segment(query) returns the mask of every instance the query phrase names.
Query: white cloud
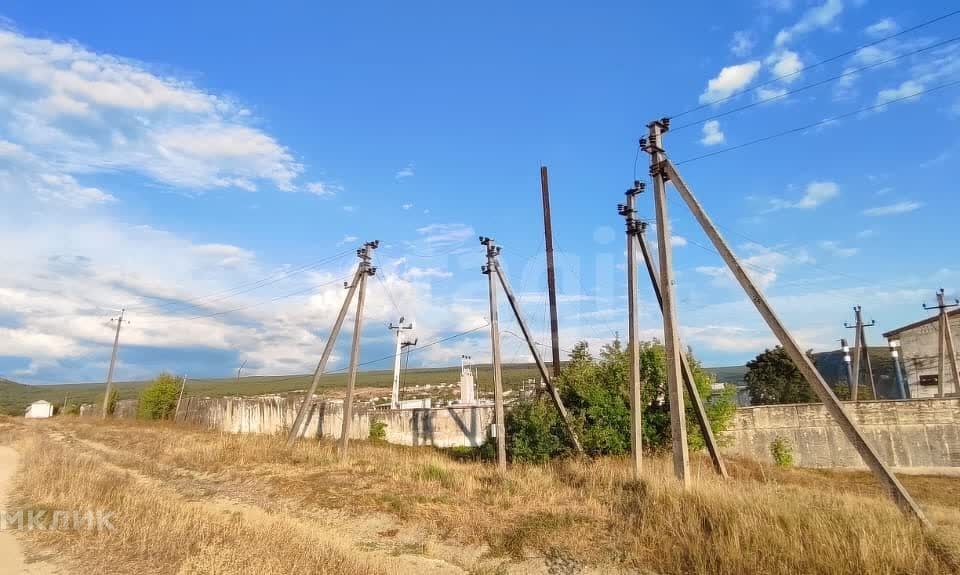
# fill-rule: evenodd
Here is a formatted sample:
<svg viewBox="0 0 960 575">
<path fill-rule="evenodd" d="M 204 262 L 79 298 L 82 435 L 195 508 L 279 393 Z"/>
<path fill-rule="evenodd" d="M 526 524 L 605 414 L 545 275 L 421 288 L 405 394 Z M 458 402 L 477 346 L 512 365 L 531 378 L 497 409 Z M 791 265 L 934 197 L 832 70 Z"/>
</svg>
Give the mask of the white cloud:
<svg viewBox="0 0 960 575">
<path fill-rule="evenodd" d="M 875 231 L 871 229 L 864 229 L 857 233 L 857 238 L 861 239 L 865 239 L 871 237 L 875 235 Z"/>
<path fill-rule="evenodd" d="M 34 183 L 34 192 L 42 201 L 75 208 L 83 208 L 94 205 L 116 201 L 115 197 L 97 188 L 82 186 L 71 176 L 63 174 L 41 174 Z"/>
<path fill-rule="evenodd" d="M 781 270 L 789 265 L 812 263 L 813 259 L 803 250 L 796 250 L 790 253 L 781 250 L 773 249 L 752 242 L 741 246 L 740 251 L 748 255 L 740 257 L 740 261 L 755 283 L 762 289 L 770 287 L 778 278 Z M 717 287 L 731 287 L 737 285 L 728 268 L 724 266 L 700 266 L 695 268 L 697 272 L 712 278 L 711 284 Z"/>
<path fill-rule="evenodd" d="M 675 247 L 684 247 L 688 245 L 688 241 L 684 236 L 672 235 L 670 244 Z"/>
<path fill-rule="evenodd" d="M 427 245 L 432 247 L 441 246 L 454 246 L 459 245 L 470 239 L 475 239 L 477 235 L 473 227 L 463 224 L 456 223 L 452 224 L 435 223 L 417 229 L 416 231 L 421 235 L 423 240 Z"/>
<path fill-rule="evenodd" d="M 799 74 L 805 68 L 799 56 L 796 52 L 789 50 L 783 50 L 768 57 L 766 61 L 771 67 L 772 72 L 775 77 L 786 83 L 792 82 L 799 78 Z"/>
<path fill-rule="evenodd" d="M 414 207 L 414 204 L 412 203 L 406 203 L 401 206 L 403 210 L 408 210 Z"/>
<path fill-rule="evenodd" d="M 889 103 L 893 101 L 918 95 L 924 91 L 924 86 L 913 80 L 907 80 L 902 83 L 896 88 L 881 90 L 878 94 L 876 100 L 876 105 L 880 106 Z"/>
<path fill-rule="evenodd" d="M 830 27 L 842 12 L 844 7 L 843 0 L 827 0 L 822 4 L 807 10 L 798 22 L 792 26 L 779 31 L 775 38 L 775 46 L 782 46 L 793 40 L 796 36 L 816 30 Z"/>
<path fill-rule="evenodd" d="M 435 278 L 442 279 L 449 278 L 453 276 L 452 272 L 437 268 L 431 268 L 411 267 L 406 270 L 403 275 L 404 279 L 415 280 L 429 278 Z"/>
<path fill-rule="evenodd" d="M 764 5 L 777 11 L 782 12 L 787 12 L 793 9 L 793 0 L 764 0 Z"/>
<path fill-rule="evenodd" d="M 757 89 L 756 94 L 756 101 L 770 101 L 782 98 L 787 95 L 787 90 L 784 88 L 776 88 L 762 87 Z"/>
<path fill-rule="evenodd" d="M 893 215 L 911 212 L 916 210 L 923 206 L 922 203 L 914 201 L 902 201 L 896 203 L 882 206 L 878 206 L 864 210 L 862 213 L 868 216 L 878 216 Z"/>
<path fill-rule="evenodd" d="M 312 194 L 322 197 L 332 197 L 343 191 L 342 187 L 338 185 L 320 181 L 309 182 L 305 187 L 306 191 Z"/>
<path fill-rule="evenodd" d="M 752 50 L 755 44 L 751 34 L 749 32 L 740 30 L 735 32 L 731 41 L 730 49 L 733 54 L 738 57 L 743 57 L 748 55 Z"/>
<path fill-rule="evenodd" d="M 719 123 L 717 120 L 709 120 L 703 126 L 701 143 L 706 146 L 711 146 L 724 143 L 725 139 L 725 134 L 721 131 Z"/>
<path fill-rule="evenodd" d="M 707 90 L 699 97 L 700 103 L 711 103 L 722 100 L 742 91 L 756 78 L 761 66 L 760 61 L 751 61 L 746 63 L 724 67 L 715 78 L 708 81 Z"/>
<path fill-rule="evenodd" d="M 888 17 L 874 23 L 869 26 L 865 29 L 865 33 L 869 36 L 874 37 L 882 37 L 887 36 L 897 31 L 899 27 L 893 19 Z"/>
<path fill-rule="evenodd" d="M 344 212 L 348 212 L 349 213 L 354 212 L 355 208 L 354 206 L 350 205 L 343 205 L 342 208 Z"/>
<path fill-rule="evenodd" d="M 202 244 L 189 247 L 191 252 L 199 257 L 199 259 L 209 261 L 209 263 L 222 267 L 237 267 L 251 264 L 255 258 L 254 254 L 248 250 L 233 245 L 225 244 Z"/>
<path fill-rule="evenodd" d="M 343 245 L 350 244 L 357 242 L 360 239 L 356 236 L 352 235 L 345 235 L 337 244 L 338 247 Z"/>
<path fill-rule="evenodd" d="M 813 181 L 808 184 L 802 197 L 796 201 L 788 201 L 780 199 L 775 199 L 771 201 L 771 210 L 790 208 L 801 209 L 812 209 L 817 207 L 835 197 L 839 194 L 839 187 L 835 182 L 827 181 Z"/>
<path fill-rule="evenodd" d="M 819 242 L 819 246 L 824 250 L 837 257 L 851 257 L 860 252 L 859 248 L 853 247 L 844 247 L 837 242 L 828 240 Z"/>
<path fill-rule="evenodd" d="M 416 174 L 412 163 L 397 171 L 395 175 L 395 179 L 400 180 L 412 177 Z"/>
</svg>

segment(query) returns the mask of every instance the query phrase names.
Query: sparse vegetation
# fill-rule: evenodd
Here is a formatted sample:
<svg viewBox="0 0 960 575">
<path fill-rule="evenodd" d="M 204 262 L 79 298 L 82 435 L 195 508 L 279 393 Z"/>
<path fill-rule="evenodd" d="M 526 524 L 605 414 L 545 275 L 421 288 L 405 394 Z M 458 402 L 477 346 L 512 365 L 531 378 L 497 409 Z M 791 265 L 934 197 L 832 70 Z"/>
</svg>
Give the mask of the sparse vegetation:
<svg viewBox="0 0 960 575">
<path fill-rule="evenodd" d="M 138 416 L 143 419 L 151 419 L 156 420 L 167 419 L 172 416 L 175 409 L 182 382 L 183 380 L 163 371 L 140 395 L 138 406 Z"/>
<path fill-rule="evenodd" d="M 773 459 L 777 466 L 784 468 L 792 467 L 794 462 L 793 457 L 792 444 L 785 438 L 777 436 L 770 446 L 770 451 Z"/>
<path fill-rule="evenodd" d="M 373 441 L 386 441 L 386 435 L 387 423 L 375 419 L 370 421 L 369 435 L 369 439 Z"/>
<path fill-rule="evenodd" d="M 24 535 L 37 554 L 54 552 L 74 560 L 88 572 L 223 573 L 255 569 L 277 572 L 360 573 L 423 573 L 445 561 L 451 572 L 500 573 L 576 569 L 584 573 L 634 572 L 668 574 L 814 573 L 939 574 L 956 573 L 957 538 L 960 533 L 960 478 L 902 476 L 935 525 L 930 533 L 903 517 L 868 473 L 788 469 L 746 461 L 729 461 L 732 480 L 722 481 L 708 472 L 700 473 L 688 492 L 674 483 L 668 458 L 647 457 L 642 481 L 631 480 L 628 462 L 620 458 L 562 459 L 543 465 L 515 465 L 503 476 L 486 463 L 454 461 L 438 450 L 355 441 L 349 462 L 339 462 L 334 442 L 304 440 L 288 449 L 282 437 L 232 435 L 156 423 L 65 418 L 1 427 L 0 441 L 16 441 L 28 464 L 18 478 L 20 505 L 50 508 L 85 506 L 117 510 L 119 528 L 113 533 L 33 532 Z M 695 456 L 693 468 L 710 469 L 706 456 Z"/>
</svg>

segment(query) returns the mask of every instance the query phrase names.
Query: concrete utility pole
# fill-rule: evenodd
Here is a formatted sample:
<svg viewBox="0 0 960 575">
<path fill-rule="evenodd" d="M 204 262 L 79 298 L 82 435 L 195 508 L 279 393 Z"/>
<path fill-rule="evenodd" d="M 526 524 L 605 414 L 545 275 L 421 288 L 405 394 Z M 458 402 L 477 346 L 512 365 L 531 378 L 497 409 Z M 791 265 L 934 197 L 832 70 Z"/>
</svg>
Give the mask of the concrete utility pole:
<svg viewBox="0 0 960 575">
<path fill-rule="evenodd" d="M 552 225 L 547 166 L 541 166 L 540 170 L 541 188 L 543 208 L 547 276 L 551 329 L 552 351 L 552 372 L 555 377 L 560 375 L 560 352 L 558 320 L 556 280 L 555 273 Z"/>
<path fill-rule="evenodd" d="M 863 460 L 882 484 L 896 504 L 906 513 L 914 517 L 926 527 L 930 526 L 922 511 L 896 477 L 881 460 L 815 367 L 777 316 L 763 295 L 754 283 L 669 159 L 662 159 L 657 171 L 660 179 L 665 177 L 670 180 L 733 274 L 788 354 Z M 658 139 L 653 141 L 653 145 L 660 150 L 659 157 L 664 158 Z"/>
<path fill-rule="evenodd" d="M 681 353 L 681 367 L 685 388 L 690 397 L 705 443 L 717 474 L 725 478 L 729 477 L 709 420 L 705 407 L 701 398 L 686 354 Z M 638 221 L 635 236 L 640 248 L 658 304 L 663 310 L 663 301 L 660 287 L 658 283 L 658 274 L 656 266 L 647 244 L 645 234 L 647 227 L 646 222 Z"/>
<path fill-rule="evenodd" d="M 946 304 L 944 288 L 937 291 L 937 306 L 923 306 L 925 310 L 939 309 L 938 324 L 939 338 L 938 353 L 938 397 L 943 398 L 945 393 L 945 368 L 944 353 L 949 354 L 954 393 L 960 391 L 960 371 L 958 371 L 958 361 L 953 338 L 948 309 L 960 306 L 960 300 L 956 300 L 951 304 Z"/>
<path fill-rule="evenodd" d="M 645 184 L 635 180 L 633 188 L 626 190 L 626 205 L 618 204 L 618 213 L 625 218 L 626 235 L 628 324 L 628 347 L 630 358 L 630 398 L 631 420 L 631 450 L 634 478 L 639 479 L 642 473 L 643 461 L 642 430 L 642 413 L 643 403 L 642 399 L 643 383 L 640 376 L 640 348 L 637 333 L 638 300 L 636 261 L 636 244 L 635 237 L 637 225 L 635 204 L 637 195 L 643 191 Z"/>
<path fill-rule="evenodd" d="M 102 418 L 106 419 L 109 414 L 109 406 L 113 379 L 116 361 L 118 356 L 119 340 L 121 328 L 124 321 L 124 316 L 125 310 L 121 308 L 119 317 L 111 320 L 117 323 L 114 342 L 106 382 L 106 386 L 102 414 Z"/>
<path fill-rule="evenodd" d="M 876 322 L 873 320 L 868 324 L 864 323 L 861 306 L 858 305 L 853 308 L 855 313 L 855 324 L 851 325 L 845 322 L 845 327 L 851 329 L 856 329 L 855 338 L 853 364 L 853 380 L 850 387 L 851 397 L 851 401 L 858 401 L 858 388 L 860 376 L 861 360 L 861 353 L 865 359 L 869 379 L 874 399 L 878 399 L 876 387 L 872 369 L 872 362 L 869 353 L 869 348 L 866 341 L 865 328 L 875 326 Z"/>
<path fill-rule="evenodd" d="M 352 412 L 355 386 L 359 359 L 363 309 L 365 300 L 365 293 L 367 277 L 376 274 L 376 268 L 370 265 L 372 258 L 373 252 L 378 246 L 378 242 L 366 242 L 358 253 L 360 259 L 359 272 L 359 282 L 360 282 L 355 318 L 346 395 L 343 406 L 343 416 L 339 455 L 341 460 L 345 460 L 348 455 L 349 442 L 352 422 Z"/>
<path fill-rule="evenodd" d="M 910 399 L 909 385 L 904 380 L 901 368 L 901 364 L 899 356 L 899 350 L 900 344 L 899 340 L 889 340 L 888 344 L 892 359 L 894 360 L 895 375 L 899 393 L 900 399 Z"/>
<path fill-rule="evenodd" d="M 659 285 L 662 291 L 662 308 L 668 395 L 670 402 L 674 473 L 685 489 L 690 486 L 690 475 L 685 412 L 681 370 L 681 356 L 674 293 L 671 235 L 671 224 L 669 218 L 663 166 L 665 159 L 661 137 L 669 128 L 669 119 L 649 123 L 649 141 L 647 150 L 651 157 L 650 174 L 653 180 L 660 269 Z"/>
<path fill-rule="evenodd" d="M 399 409 L 399 403 L 400 377 L 402 353 L 404 346 L 402 339 L 402 331 L 413 330 L 413 323 L 403 324 L 404 317 L 400 317 L 398 324 L 390 324 L 388 329 L 396 331 L 396 338 L 395 355 L 391 401 L 391 407 L 394 409 Z"/>
<path fill-rule="evenodd" d="M 500 249 L 491 238 L 481 237 L 479 242 L 486 247 L 487 264 L 482 267 L 482 272 L 488 276 L 489 310 L 490 317 L 494 392 L 495 416 L 494 428 L 496 437 L 498 471 L 506 472 L 505 416 L 503 400 L 504 401 L 500 352 L 500 340 L 495 278 L 497 264 L 496 257 L 499 253 Z"/>
<path fill-rule="evenodd" d="M 366 252 L 366 243 L 365 247 L 357 250 L 357 254 L 361 261 L 349 284 L 345 282 L 344 286 L 348 291 L 326 343 L 319 362 L 315 370 L 310 387 L 301 405 L 288 435 L 287 445 L 291 446 L 300 436 L 308 415 L 312 407 L 315 394 L 329 358 L 335 346 L 337 339 L 351 302 L 359 284 L 359 279 L 364 273 L 363 256 Z M 370 242 L 375 246 L 378 242 Z"/>
<path fill-rule="evenodd" d="M 181 382 L 181 388 L 179 392 L 173 420 L 176 422 L 179 414 L 180 408 L 185 387 L 187 380 L 186 374 L 183 374 Z"/>
<path fill-rule="evenodd" d="M 854 378 L 851 363 L 852 360 L 850 352 L 851 352 L 848 342 L 845 338 L 841 338 L 840 341 L 842 351 L 844 355 L 843 358 L 845 365 L 847 374 L 848 384 L 851 393 L 852 395 L 853 381 Z"/>
<path fill-rule="evenodd" d="M 247 362 L 247 359 L 244 359 L 244 360 L 240 366 L 238 367 L 236 379 L 236 384 L 239 385 L 242 370 L 245 366 Z"/>
</svg>

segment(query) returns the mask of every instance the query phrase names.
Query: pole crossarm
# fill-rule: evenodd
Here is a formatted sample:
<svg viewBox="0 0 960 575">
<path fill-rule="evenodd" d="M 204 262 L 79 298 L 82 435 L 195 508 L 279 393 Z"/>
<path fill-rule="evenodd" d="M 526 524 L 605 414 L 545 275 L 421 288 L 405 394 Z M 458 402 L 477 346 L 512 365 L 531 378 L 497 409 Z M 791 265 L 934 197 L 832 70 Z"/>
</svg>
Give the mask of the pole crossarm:
<svg viewBox="0 0 960 575">
<path fill-rule="evenodd" d="M 681 367 L 685 388 L 690 397 L 701 432 L 717 474 L 725 478 L 729 478 L 719 447 L 714 434 L 703 402 L 698 389 L 686 354 L 681 353 Z M 647 268 L 653 290 L 661 310 L 663 309 L 663 303 L 661 291 L 657 278 L 657 267 L 649 250 L 646 240 L 645 233 L 647 226 L 646 222 L 638 222 L 634 234 L 634 240 L 638 243 Z"/>
<path fill-rule="evenodd" d="M 703 208 L 670 160 L 665 158 L 661 166 L 668 177 L 733 274 L 788 354 L 863 460 L 887 491 L 896 504 L 907 514 L 915 518 L 925 526 L 931 526 L 923 512 L 908 492 L 874 450 L 818 371 L 809 357 L 804 353 L 745 270 Z"/>
</svg>

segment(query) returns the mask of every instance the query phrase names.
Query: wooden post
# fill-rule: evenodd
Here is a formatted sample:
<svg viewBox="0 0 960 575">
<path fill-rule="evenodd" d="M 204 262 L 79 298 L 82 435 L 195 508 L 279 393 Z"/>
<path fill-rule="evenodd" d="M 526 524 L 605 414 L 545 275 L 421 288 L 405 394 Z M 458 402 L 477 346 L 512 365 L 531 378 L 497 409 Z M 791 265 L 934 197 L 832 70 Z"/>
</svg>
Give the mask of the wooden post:
<svg viewBox="0 0 960 575">
<path fill-rule="evenodd" d="M 555 271 L 552 223 L 548 178 L 548 171 L 546 166 L 541 166 L 540 171 L 544 224 L 545 246 L 547 273 L 548 293 L 550 313 L 551 336 L 552 350 L 552 372 L 555 377 L 560 375 L 560 352 L 557 303 L 557 295 Z"/>
<path fill-rule="evenodd" d="M 362 272 L 363 266 L 361 262 L 351 281 L 345 298 L 326 343 L 319 362 L 313 376 L 310 388 L 301 404 L 287 438 L 287 445 L 291 446 L 299 438 L 306 423 L 306 419 L 313 405 L 314 397 L 330 356 L 335 346 L 337 339 L 351 302 L 357 289 Z"/>
<path fill-rule="evenodd" d="M 552 399 L 567 433 L 575 449 L 579 453 L 583 452 L 581 444 L 560 396 L 535 345 L 530 331 L 519 309 L 519 305 L 495 255 L 494 260 L 494 268 L 502 286 L 525 339 L 549 394 Z"/>
<path fill-rule="evenodd" d="M 488 276 L 489 308 L 490 318 L 495 410 L 495 427 L 497 450 L 497 464 L 499 472 L 505 472 L 507 463 L 506 458 L 504 398 L 502 380 L 498 311 L 495 279 L 497 263 L 496 259 L 499 249 L 491 238 L 481 237 L 481 244 L 486 246 L 487 263 L 482 272 Z"/>
<path fill-rule="evenodd" d="M 669 160 L 664 160 L 666 173 L 697 220 L 739 283 L 762 316 L 790 357 L 861 457 L 900 508 L 920 521 L 926 527 L 930 526 L 922 511 L 896 477 L 880 459 L 817 370 L 811 360 L 798 345 L 744 269 L 700 204 Z"/>
<path fill-rule="evenodd" d="M 643 462 L 642 419 L 643 401 L 642 397 L 643 387 L 640 375 L 640 347 L 637 332 L 637 299 L 636 242 L 634 237 L 638 223 L 635 214 L 636 195 L 642 192 L 644 184 L 635 181 L 634 187 L 626 191 L 626 205 L 618 205 L 620 215 L 625 217 L 626 236 L 628 323 L 628 349 L 630 360 L 630 391 L 631 456 L 634 480 L 642 476 Z"/>
<path fill-rule="evenodd" d="M 681 353 L 681 365 L 683 378 L 686 390 L 689 395 L 707 448 L 717 474 L 725 478 L 729 477 L 715 437 L 704 405 L 696 385 L 690 365 L 686 354 Z M 646 227 L 645 222 L 638 222 L 635 237 L 640 246 L 654 292 L 661 310 L 663 304 L 661 291 L 657 281 L 657 270 L 646 242 L 645 233 Z"/>
<path fill-rule="evenodd" d="M 358 290 L 357 303 L 352 341 L 348 380 L 342 415 L 343 416 L 339 454 L 341 460 L 346 460 L 348 453 L 350 434 L 352 423 L 352 410 L 359 358 L 363 311 L 365 299 L 365 292 L 367 277 L 375 273 L 375 269 L 370 266 L 373 251 L 377 246 L 377 242 L 367 242 L 362 249 L 361 261 L 358 270 L 360 284 Z"/>
<path fill-rule="evenodd" d="M 671 236 L 671 224 L 669 219 L 663 167 L 665 160 L 661 139 L 662 134 L 668 126 L 666 122 L 656 121 L 649 125 L 649 151 L 651 155 L 651 175 L 653 179 L 660 269 L 660 284 L 663 302 L 662 308 L 668 395 L 670 403 L 674 472 L 684 488 L 688 488 L 690 484 L 690 475 L 684 400 L 681 371 L 681 355 L 674 295 Z"/>
</svg>

